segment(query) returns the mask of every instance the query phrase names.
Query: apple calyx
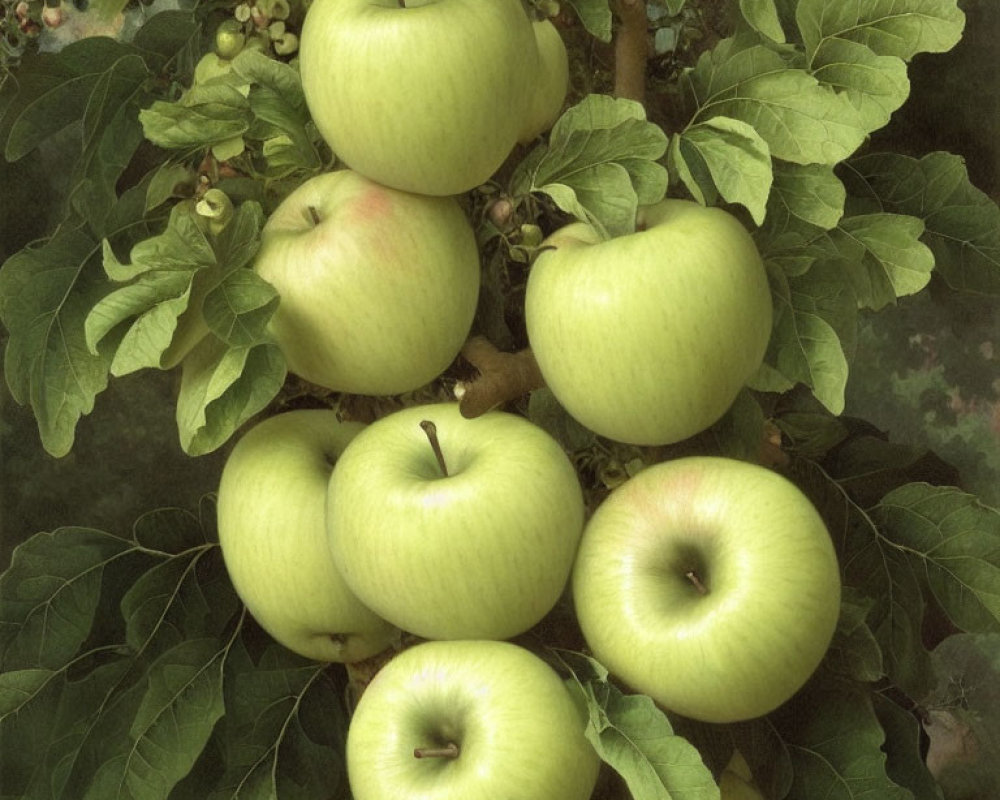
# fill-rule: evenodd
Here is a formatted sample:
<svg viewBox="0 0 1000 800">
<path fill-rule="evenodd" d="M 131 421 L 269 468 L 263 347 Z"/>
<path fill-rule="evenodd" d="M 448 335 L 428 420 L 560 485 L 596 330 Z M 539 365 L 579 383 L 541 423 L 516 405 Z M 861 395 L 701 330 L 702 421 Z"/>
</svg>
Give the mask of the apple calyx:
<svg viewBox="0 0 1000 800">
<path fill-rule="evenodd" d="M 443 477 L 450 477 L 437 434 L 436 426 L 431 420 L 422 420 L 419 424 L 425 433 L 428 439 L 440 469 Z"/>
<path fill-rule="evenodd" d="M 710 592 L 707 587 L 703 582 L 698 574 L 694 569 L 685 571 L 684 576 L 695 588 L 699 594 L 706 595 Z"/>
<path fill-rule="evenodd" d="M 455 742 L 450 742 L 442 747 L 435 747 L 415 748 L 413 752 L 414 757 L 419 759 L 426 758 L 440 758 L 453 759 L 458 758 L 460 751 L 459 747 Z"/>
</svg>

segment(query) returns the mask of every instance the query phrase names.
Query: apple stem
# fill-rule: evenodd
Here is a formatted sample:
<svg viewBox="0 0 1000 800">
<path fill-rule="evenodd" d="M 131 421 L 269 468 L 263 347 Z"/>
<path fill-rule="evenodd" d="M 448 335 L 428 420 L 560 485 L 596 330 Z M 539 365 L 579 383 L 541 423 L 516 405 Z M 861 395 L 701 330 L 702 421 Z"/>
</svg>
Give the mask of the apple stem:
<svg viewBox="0 0 1000 800">
<path fill-rule="evenodd" d="M 708 589 L 694 570 L 690 570 L 685 573 L 685 577 L 693 584 L 698 593 L 703 595 L 708 594 Z"/>
<path fill-rule="evenodd" d="M 307 208 L 310 220 L 314 226 L 318 226 L 321 222 L 321 218 L 317 209 L 314 206 L 310 205 Z"/>
<path fill-rule="evenodd" d="M 420 426 L 424 431 L 429 441 L 441 471 L 444 477 L 448 477 L 449 475 L 446 464 L 437 435 L 436 426 L 432 421 L 426 420 L 420 421 Z"/>
<path fill-rule="evenodd" d="M 459 756 L 459 748 L 457 744 L 451 742 L 444 746 L 435 748 L 431 747 L 414 749 L 413 754 L 415 758 L 439 758 L 454 759 Z"/>
<path fill-rule="evenodd" d="M 402 8 L 406 8 L 406 5 L 405 0 L 398 0 L 399 7 Z"/>
</svg>

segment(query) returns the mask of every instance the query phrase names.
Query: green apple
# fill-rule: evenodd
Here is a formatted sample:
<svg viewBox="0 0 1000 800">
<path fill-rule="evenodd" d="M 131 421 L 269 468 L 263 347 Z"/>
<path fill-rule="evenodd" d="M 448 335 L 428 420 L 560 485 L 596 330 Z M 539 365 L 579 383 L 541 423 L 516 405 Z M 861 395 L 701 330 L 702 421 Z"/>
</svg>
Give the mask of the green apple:
<svg viewBox="0 0 1000 800">
<path fill-rule="evenodd" d="M 467 338 L 476 309 L 480 277 L 479 257 L 474 232 L 462 209 L 454 199 L 425 197 L 387 188 L 347 169 L 313 176 L 284 199 L 265 224 L 255 264 L 256 272 L 278 290 L 281 299 L 269 325 L 285 357 L 290 371 L 311 382 L 335 391 L 376 395 L 394 394 L 412 390 L 436 378 L 454 359 Z"/>
<path fill-rule="evenodd" d="M 301 31 L 299 62 L 306 101 L 318 129 L 339 158 L 354 169 L 385 185 L 422 194 L 445 195 L 462 193 L 487 181 L 510 154 L 532 113 L 539 56 L 530 20 L 519 0 L 313 0 Z"/>
<path fill-rule="evenodd" d="M 684 200 L 669 199 L 640 210 L 637 232 L 606 240 L 589 224 L 573 223 L 548 236 L 530 272 L 526 290 L 525 311 L 528 338 L 542 374 L 554 395 L 573 417 L 598 434 L 629 444 L 660 445 L 681 441 L 709 427 L 722 417 L 746 382 L 760 368 L 772 329 L 772 301 L 764 265 L 747 230 L 726 211 Z"/>
<path fill-rule="evenodd" d="M 765 715 L 791 697 L 812 675 L 829 647 L 839 615 L 841 587 L 837 557 L 824 521 L 806 496 L 788 479 L 759 465 L 717 457 L 689 457 L 650 466 L 621 485 L 604 500 L 587 523 L 572 577 L 573 600 L 580 627 L 596 658 L 629 686 L 648 695 L 671 712 L 707 722 L 729 722 Z"/>
<path fill-rule="evenodd" d="M 334 559 L 351 589 L 374 611 L 403 629 L 428 639 L 505 639 L 527 630 L 552 609 L 566 587 L 582 531 L 584 510 L 582 492 L 574 467 L 553 437 L 521 416 L 497 411 L 466 420 L 455 402 L 409 407 L 377 420 L 351 442 L 339 460 L 330 481 L 328 525 Z M 431 422 L 436 430 L 430 437 L 425 422 Z"/>
<path fill-rule="evenodd" d="M 347 662 L 362 660 L 386 649 L 400 633 L 361 603 L 347 587 L 336 568 L 327 543 L 326 514 L 326 490 L 333 464 L 346 445 L 364 428 L 358 423 L 339 421 L 334 410 L 294 410 L 268 418 L 249 429 L 236 444 L 224 464 L 218 492 L 218 533 L 225 564 L 235 589 L 250 613 L 273 638 L 297 654 L 320 661 Z"/>
<path fill-rule="evenodd" d="M 599 757 L 584 736 L 585 720 L 557 674 L 534 653 L 506 641 L 436 641 L 421 643 L 398 654 L 377 673 L 361 697 L 348 727 L 346 757 L 348 777 L 354 800 L 483 800 L 487 798 L 516 798 L 520 800 L 587 800 L 593 792 L 599 768 Z"/>
<path fill-rule="evenodd" d="M 534 94 L 534 101 L 528 123 L 522 131 L 519 141 L 525 144 L 551 128 L 561 112 L 569 89 L 569 70 L 568 53 L 560 33 L 550 20 L 544 19 L 533 22 L 536 41 L 540 56 L 539 67 Z"/>
</svg>

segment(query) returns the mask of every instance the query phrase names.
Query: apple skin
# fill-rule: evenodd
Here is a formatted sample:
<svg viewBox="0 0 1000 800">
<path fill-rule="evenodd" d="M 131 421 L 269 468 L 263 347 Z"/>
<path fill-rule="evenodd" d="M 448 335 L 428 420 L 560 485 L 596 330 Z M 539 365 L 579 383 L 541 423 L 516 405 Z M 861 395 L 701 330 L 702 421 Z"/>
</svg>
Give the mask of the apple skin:
<svg viewBox="0 0 1000 800">
<path fill-rule="evenodd" d="M 582 632 L 597 659 L 629 686 L 648 695 L 668 710 L 701 721 L 723 723 L 755 718 L 774 710 L 792 696 L 814 672 L 829 647 L 839 616 L 841 587 L 838 563 L 831 538 L 817 510 L 795 485 L 777 473 L 757 465 L 726 458 L 697 456 L 656 464 L 635 475 L 610 494 L 587 523 L 572 577 L 573 601 Z M 708 591 L 703 594 L 686 574 L 692 570 Z"/>
<path fill-rule="evenodd" d="M 604 241 L 592 226 L 576 222 L 548 236 L 530 272 L 526 290 L 525 311 L 528 338 L 546 383 L 566 410 L 583 425 L 606 437 L 629 444 L 660 445 L 678 442 L 704 430 L 723 416 L 741 389 L 761 365 L 772 330 L 772 302 L 765 268 L 748 231 L 732 216 L 723 210 L 684 200 L 669 199 L 640 210 L 637 232 Z"/>
<path fill-rule="evenodd" d="M 535 37 L 540 57 L 539 71 L 535 90 L 533 107 L 528 124 L 519 137 L 520 143 L 527 143 L 550 129 L 561 113 L 569 88 L 569 67 L 568 54 L 563 40 L 558 30 L 549 19 L 533 21 Z"/>
<path fill-rule="evenodd" d="M 331 548 L 342 575 L 358 597 L 380 615 L 406 631 L 428 639 L 506 639 L 528 630 L 550 611 L 566 588 L 583 526 L 584 506 L 582 492 L 574 467 L 558 443 L 547 433 L 519 415 L 496 411 L 471 419 L 463 418 L 456 402 L 409 407 L 375 421 L 345 449 L 330 480 L 328 522 Z M 421 422 L 434 422 L 449 475 L 443 476 Z"/>
<path fill-rule="evenodd" d="M 585 721 L 559 676 L 539 657 L 514 643 L 493 641 L 435 641 L 418 644 L 398 654 L 374 676 L 358 703 L 348 729 L 346 751 L 348 776 L 354 800 L 485 800 L 489 798 L 516 798 L 520 800 L 587 800 L 594 791 L 600 760 L 584 735 Z M 414 749 L 445 746 L 453 741 L 460 748 L 457 758 L 415 758 Z"/>
<path fill-rule="evenodd" d="M 218 492 L 218 532 L 225 565 L 238 595 L 261 626 L 282 645 L 305 657 L 320 661 L 355 662 L 379 653 L 399 638 L 399 632 L 360 602 L 347 587 L 337 570 L 327 544 L 326 491 L 333 462 L 363 427 L 360 423 L 338 421 L 336 411 L 301 409 L 270 417 L 250 428 L 235 445 L 224 465 Z"/>
<path fill-rule="evenodd" d="M 477 306 L 480 277 L 479 254 L 471 225 L 455 199 L 423 197 L 383 187 L 354 172 L 341 170 L 312 177 L 285 198 L 265 224 L 255 264 L 256 272 L 278 290 L 281 300 L 269 324 L 292 373 L 334 391 L 374 395 L 395 394 L 413 390 L 434 379 L 453 361 L 467 338 Z M 314 224 L 311 208 L 321 221 Z"/>
<path fill-rule="evenodd" d="M 405 8 L 396 0 L 313 0 L 302 28 L 299 59 L 304 96 L 318 130 L 339 158 L 354 169 L 387 186 L 432 196 L 463 193 L 487 181 L 510 154 L 531 112 L 534 100 L 533 81 L 540 61 L 530 19 L 519 0 L 408 0 Z"/>
</svg>

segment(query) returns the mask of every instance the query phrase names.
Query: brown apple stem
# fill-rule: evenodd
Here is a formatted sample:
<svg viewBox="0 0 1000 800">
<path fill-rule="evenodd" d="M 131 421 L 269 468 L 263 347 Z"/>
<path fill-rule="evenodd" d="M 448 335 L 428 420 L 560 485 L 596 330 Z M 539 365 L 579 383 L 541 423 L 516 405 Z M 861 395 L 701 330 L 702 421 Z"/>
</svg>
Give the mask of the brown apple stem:
<svg viewBox="0 0 1000 800">
<path fill-rule="evenodd" d="M 447 467 L 436 431 L 436 426 L 432 421 L 426 420 L 420 421 L 420 426 L 424 431 L 429 441 L 443 476 L 448 477 L 449 475 Z"/>
<path fill-rule="evenodd" d="M 691 582 L 699 594 L 705 595 L 708 594 L 708 589 L 694 570 L 690 570 L 685 573 L 685 577 Z"/>
<path fill-rule="evenodd" d="M 523 396 L 546 385 L 530 347 L 514 353 L 502 352 L 485 337 L 477 335 L 470 338 L 462 349 L 462 356 L 480 373 L 476 378 L 466 383 L 460 401 L 460 410 L 463 417 L 475 418 L 500 405 Z"/>
<path fill-rule="evenodd" d="M 633 100 L 644 104 L 646 85 L 646 68 L 648 56 L 648 43 L 647 38 L 648 20 L 645 0 L 617 0 L 615 6 L 619 19 L 615 43 L 615 82 L 614 93 L 615 97 Z"/>
<path fill-rule="evenodd" d="M 314 226 L 318 226 L 321 222 L 321 218 L 317 209 L 314 206 L 310 205 L 307 207 L 310 220 Z"/>
<path fill-rule="evenodd" d="M 415 748 L 413 752 L 414 758 L 439 758 L 454 759 L 458 757 L 460 753 L 458 745 L 452 742 L 442 747 Z"/>
</svg>

